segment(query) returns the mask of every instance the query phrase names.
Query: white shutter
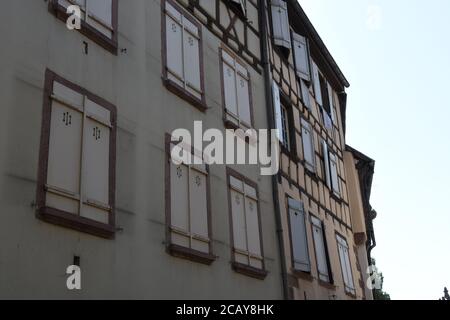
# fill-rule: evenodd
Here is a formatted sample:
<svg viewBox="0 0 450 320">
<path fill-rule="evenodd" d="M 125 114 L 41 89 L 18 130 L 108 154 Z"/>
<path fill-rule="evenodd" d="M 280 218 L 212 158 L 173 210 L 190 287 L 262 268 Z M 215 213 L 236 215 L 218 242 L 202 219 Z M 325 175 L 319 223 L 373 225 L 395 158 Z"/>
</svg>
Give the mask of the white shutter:
<svg viewBox="0 0 450 320">
<path fill-rule="evenodd" d="M 261 248 L 259 226 L 259 221 L 257 203 L 257 199 L 247 196 L 246 197 L 245 202 L 246 224 L 247 228 L 248 250 L 251 255 L 261 257 Z M 256 268 L 262 269 L 262 260 L 259 258 L 254 258 L 250 257 L 250 265 Z"/>
<path fill-rule="evenodd" d="M 350 292 L 354 293 L 354 288 L 352 272 L 349 257 L 348 245 L 345 239 L 344 239 L 339 236 L 337 236 L 338 248 L 343 278 L 346 291 L 350 291 Z"/>
<path fill-rule="evenodd" d="M 234 247 L 239 250 L 247 251 L 246 229 L 245 224 L 246 224 L 245 217 L 244 208 L 245 204 L 244 199 L 244 195 L 241 193 L 234 190 L 231 190 L 230 194 L 231 198 L 231 205 L 233 225 L 233 231 Z"/>
<path fill-rule="evenodd" d="M 332 122 L 335 123 L 335 118 L 334 105 L 333 100 L 334 102 L 333 95 L 333 90 L 330 84 L 328 83 L 327 82 L 328 92 L 330 107 L 330 113 Z"/>
<path fill-rule="evenodd" d="M 305 83 L 303 80 L 300 80 L 301 89 L 302 97 L 303 102 L 308 109 L 311 110 L 311 105 L 309 88 Z"/>
<path fill-rule="evenodd" d="M 246 77 L 247 72 L 246 70 L 244 75 L 240 72 L 237 73 L 237 89 L 238 107 L 239 119 L 245 122 L 249 127 L 251 124 L 250 100 L 249 89 L 249 83 L 247 75 Z"/>
<path fill-rule="evenodd" d="M 302 122 L 302 138 L 304 153 L 304 158 L 310 170 L 314 170 L 315 164 L 315 157 L 313 135 L 312 129 L 310 124 L 305 121 L 307 120 L 302 119 L 301 124 Z"/>
<path fill-rule="evenodd" d="M 193 249 L 207 253 L 209 252 L 209 241 L 208 243 L 209 235 L 208 231 L 207 196 L 207 177 L 205 173 L 191 168 L 189 190 L 190 199 L 189 203 L 190 207 L 190 231 L 193 236 L 191 247 Z M 201 239 L 195 239 L 199 236 Z"/>
<path fill-rule="evenodd" d="M 87 6 L 88 14 L 87 23 L 91 25 L 96 29 L 107 36 L 111 38 L 112 36 L 112 0 L 87 0 Z"/>
<path fill-rule="evenodd" d="M 80 189 L 80 167 L 82 127 L 82 113 L 66 106 L 54 100 L 52 104 L 51 116 L 50 135 L 48 161 L 47 181 L 48 189 L 60 191 L 59 196 L 51 192 L 47 192 L 46 199 L 46 205 L 53 208 L 69 212 L 77 215 L 79 211 L 79 201 L 75 199 L 78 197 Z M 77 94 L 81 100 L 82 96 Z M 68 99 L 67 97 L 61 97 Z"/>
<path fill-rule="evenodd" d="M 324 121 L 324 124 L 327 129 L 331 129 L 332 127 L 332 121 L 329 115 L 323 107 L 322 109 L 322 113 Z"/>
<path fill-rule="evenodd" d="M 340 193 L 339 183 L 337 171 L 337 162 L 336 155 L 335 155 L 331 153 L 329 154 L 330 160 L 330 168 L 333 191 L 338 194 Z"/>
<path fill-rule="evenodd" d="M 290 198 L 288 200 L 289 211 L 290 225 L 292 248 L 294 267 L 297 270 L 307 272 L 311 271 L 307 239 L 305 219 L 305 215 L 304 210 L 303 203 L 297 201 Z"/>
<path fill-rule="evenodd" d="M 173 81 L 182 87 L 184 87 L 184 78 L 183 55 L 183 27 L 181 23 L 182 18 L 181 14 L 176 11 L 170 4 L 166 2 L 166 7 L 167 11 L 166 16 L 166 54 L 168 74 L 169 79 Z"/>
<path fill-rule="evenodd" d="M 344 248 L 341 242 L 338 237 L 338 246 L 339 256 L 341 267 L 343 278 L 344 285 L 346 285 L 347 286 L 349 282 L 347 269 L 346 266 L 346 260 L 344 250 Z"/>
<path fill-rule="evenodd" d="M 352 293 L 354 293 L 355 292 L 354 287 L 352 272 L 349 256 L 348 246 L 347 246 L 345 247 L 344 248 L 344 252 L 345 262 L 347 273 L 347 285 Z"/>
<path fill-rule="evenodd" d="M 223 78 L 225 107 L 228 112 L 238 117 L 237 95 L 236 90 L 236 76 L 234 66 L 229 65 L 224 58 L 223 65 Z M 224 51 L 223 52 L 224 55 L 228 55 Z"/>
<path fill-rule="evenodd" d="M 309 58 L 307 42 L 306 38 L 296 33 L 292 33 L 293 37 L 292 38 L 293 41 L 294 55 L 296 70 L 297 75 L 302 79 L 308 81 L 311 79 L 309 63 Z"/>
<path fill-rule="evenodd" d="M 110 142 L 110 115 L 109 111 L 86 98 L 85 110 L 86 114 L 84 132 L 83 136 L 84 140 L 83 151 L 83 177 L 84 205 L 81 211 L 82 216 L 104 223 L 108 223 L 109 211 L 109 174 Z"/>
<path fill-rule="evenodd" d="M 189 186 L 189 181 L 188 177 L 189 173 L 189 168 L 183 164 L 178 166 L 177 166 L 170 160 L 170 176 L 171 196 L 170 194 L 171 202 L 171 227 L 175 230 L 181 231 L 186 234 L 189 232 L 189 194 L 188 190 Z M 189 247 L 189 237 L 172 231 L 172 242 L 185 247 Z"/>
<path fill-rule="evenodd" d="M 271 3 L 273 34 L 274 43 L 279 46 L 284 47 L 290 50 L 291 48 L 291 43 L 289 21 L 288 16 L 287 3 L 283 0 L 272 0 Z"/>
<path fill-rule="evenodd" d="M 188 19 L 184 19 L 184 23 L 185 27 L 183 39 L 184 64 L 184 75 L 187 86 L 186 89 L 200 100 L 202 96 L 201 87 L 200 62 L 199 31 L 197 27 L 192 24 Z"/>
<path fill-rule="evenodd" d="M 330 168 L 329 158 L 328 147 L 326 141 L 322 140 L 322 144 L 324 161 L 325 177 L 327 186 L 331 189 L 331 185 Z"/>
<path fill-rule="evenodd" d="M 320 279 L 327 282 L 329 281 L 328 266 L 327 262 L 325 244 L 323 235 L 322 222 L 313 217 L 313 235 L 315 247 L 316 256 L 317 260 L 317 265 Z"/>
<path fill-rule="evenodd" d="M 312 61 L 313 71 L 313 80 L 315 97 L 317 102 L 320 106 L 323 106 L 322 96 L 321 89 L 319 74 L 319 71 L 317 65 L 313 62 Z"/>
<path fill-rule="evenodd" d="M 273 97 L 274 111 L 275 120 L 276 124 L 276 128 L 278 131 L 278 136 L 277 136 L 279 140 L 282 144 L 284 143 L 283 132 L 283 123 L 281 111 L 280 91 L 276 83 L 274 81 L 272 84 Z"/>
</svg>

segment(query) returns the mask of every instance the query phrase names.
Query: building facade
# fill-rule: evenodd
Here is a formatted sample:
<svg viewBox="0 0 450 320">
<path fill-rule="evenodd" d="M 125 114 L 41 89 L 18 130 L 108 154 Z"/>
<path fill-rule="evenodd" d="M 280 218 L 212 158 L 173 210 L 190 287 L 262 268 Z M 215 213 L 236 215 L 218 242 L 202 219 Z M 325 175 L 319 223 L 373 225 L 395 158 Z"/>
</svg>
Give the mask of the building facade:
<svg viewBox="0 0 450 320">
<path fill-rule="evenodd" d="M 230 0 L 162 0 L 146 1 L 90 0 L 7 1 L 0 15 L 0 31 L 6 44 L 0 51 L 0 274 L 0 298 L 212 299 L 351 299 L 371 298 L 361 284 L 365 279 L 357 260 L 368 259 L 366 248 L 372 246 L 373 230 L 367 227 L 368 194 L 363 192 L 357 161 L 367 161 L 345 147 L 345 89 L 349 84 L 296 1 Z M 260 175 L 262 165 L 207 164 L 175 159 L 172 151 L 178 146 L 189 159 L 205 159 L 204 149 L 177 132 L 181 128 L 212 142 L 205 130 L 279 129 L 280 171 L 274 176 Z M 81 291 L 68 289 L 69 265 L 81 269 Z M 249 137 L 236 135 L 234 142 L 250 145 Z"/>
</svg>

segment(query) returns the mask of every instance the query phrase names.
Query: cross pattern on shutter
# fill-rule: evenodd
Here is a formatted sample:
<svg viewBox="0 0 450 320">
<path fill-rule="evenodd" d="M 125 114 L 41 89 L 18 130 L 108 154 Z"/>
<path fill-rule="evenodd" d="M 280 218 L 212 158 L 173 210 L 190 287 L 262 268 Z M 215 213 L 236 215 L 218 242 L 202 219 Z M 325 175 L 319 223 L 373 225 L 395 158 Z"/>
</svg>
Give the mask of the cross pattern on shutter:
<svg viewBox="0 0 450 320">
<path fill-rule="evenodd" d="M 263 260 L 261 247 L 259 226 L 258 203 L 256 189 L 242 181 L 230 175 L 230 188 L 232 219 L 234 255 L 235 261 L 259 269 L 263 269 Z"/>
<path fill-rule="evenodd" d="M 87 97 L 55 81 L 53 85 L 51 112 L 50 136 L 46 191 L 46 206 L 88 218 L 95 221 L 108 224 L 111 211 L 109 195 L 109 176 L 110 136 L 112 127 L 110 111 L 92 101 Z"/>
<path fill-rule="evenodd" d="M 337 240 L 339 256 L 341 267 L 343 278 L 345 289 L 347 292 L 355 294 L 355 291 L 351 267 L 349 256 L 349 252 L 348 245 L 345 239 L 338 235 L 336 237 Z"/>
<path fill-rule="evenodd" d="M 184 163 L 176 164 L 170 160 L 170 209 L 171 224 L 170 226 L 172 243 L 188 248 L 205 253 L 209 253 L 210 249 L 210 240 L 208 224 L 208 210 L 207 187 L 207 181 L 208 173 L 205 165 L 189 165 Z M 174 146 L 175 145 L 171 145 L 171 152 Z"/>
<path fill-rule="evenodd" d="M 289 212 L 290 226 L 293 259 L 293 266 L 295 270 L 307 272 L 311 271 L 307 238 L 306 229 L 306 220 L 303 203 L 290 198 L 288 200 L 288 208 Z"/>
<path fill-rule="evenodd" d="M 272 0 L 271 2 L 272 22 L 272 26 L 273 38 L 275 45 L 283 47 L 291 50 L 291 42 L 289 22 L 288 16 L 287 3 L 283 0 Z"/>
<path fill-rule="evenodd" d="M 236 125 L 240 127 L 242 125 L 247 128 L 250 128 L 252 124 L 251 118 L 250 101 L 250 80 L 248 70 L 233 56 L 225 50 L 222 50 L 222 64 L 224 99 L 225 107 L 227 115 L 227 120 L 231 121 Z"/>
<path fill-rule="evenodd" d="M 112 38 L 114 30 L 112 23 L 112 0 L 58 0 L 58 3 L 65 8 L 71 5 L 78 5 L 81 10 L 81 17 L 84 21 L 109 38 Z"/>
<path fill-rule="evenodd" d="M 179 86 L 183 88 L 198 99 L 202 98 L 202 92 L 200 68 L 200 33 L 199 28 L 195 25 L 170 3 L 166 2 L 166 15 L 165 19 L 166 27 L 166 53 L 168 78 Z"/>
<path fill-rule="evenodd" d="M 301 122 L 302 126 L 302 138 L 304 154 L 304 158 L 306 163 L 307 168 L 311 171 L 315 171 L 315 155 L 314 144 L 313 133 L 311 125 L 304 119 L 302 118 Z"/>
</svg>

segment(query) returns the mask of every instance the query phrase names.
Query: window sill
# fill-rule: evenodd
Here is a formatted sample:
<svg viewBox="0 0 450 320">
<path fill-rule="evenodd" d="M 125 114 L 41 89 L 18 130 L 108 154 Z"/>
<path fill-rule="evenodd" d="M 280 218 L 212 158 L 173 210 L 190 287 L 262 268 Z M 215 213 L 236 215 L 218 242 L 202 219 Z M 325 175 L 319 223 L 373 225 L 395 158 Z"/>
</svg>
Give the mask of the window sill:
<svg viewBox="0 0 450 320">
<path fill-rule="evenodd" d="M 330 290 L 336 290 L 336 286 L 334 284 L 327 282 L 324 281 L 319 279 L 318 281 L 319 285 Z"/>
<path fill-rule="evenodd" d="M 113 239 L 115 234 L 115 227 L 111 225 L 104 224 L 93 220 L 69 213 L 56 209 L 48 207 L 43 207 L 38 210 L 36 215 L 38 219 L 50 223 L 82 232 L 90 234 L 96 236 L 108 239 Z"/>
<path fill-rule="evenodd" d="M 207 265 L 211 265 L 215 260 L 216 258 L 213 254 L 208 254 L 192 249 L 173 244 L 170 244 L 167 250 L 169 254 L 175 257 L 186 259 L 195 262 Z"/>
<path fill-rule="evenodd" d="M 204 112 L 208 109 L 203 97 L 203 100 L 200 100 L 172 81 L 168 79 L 163 77 L 163 82 L 166 88 L 171 92 L 176 95 L 180 98 L 188 102 L 195 107 L 201 111 Z"/>
<path fill-rule="evenodd" d="M 314 279 L 311 274 L 307 272 L 294 269 L 293 272 L 294 276 L 301 279 L 306 280 L 310 282 L 312 282 Z"/>
<path fill-rule="evenodd" d="M 118 55 L 118 43 L 117 38 L 109 38 L 105 35 L 93 27 L 88 24 L 84 21 L 81 21 L 81 28 L 79 32 L 100 46 L 114 55 Z M 64 7 L 57 3 L 50 1 L 49 4 L 49 11 L 58 19 L 65 23 L 69 17 Z M 113 34 L 117 34 L 117 30 L 113 30 Z"/>
<path fill-rule="evenodd" d="M 236 262 L 233 262 L 232 265 L 234 271 L 253 278 L 260 280 L 264 280 L 266 277 L 268 273 L 266 270 L 264 270 L 256 268 Z"/>
</svg>

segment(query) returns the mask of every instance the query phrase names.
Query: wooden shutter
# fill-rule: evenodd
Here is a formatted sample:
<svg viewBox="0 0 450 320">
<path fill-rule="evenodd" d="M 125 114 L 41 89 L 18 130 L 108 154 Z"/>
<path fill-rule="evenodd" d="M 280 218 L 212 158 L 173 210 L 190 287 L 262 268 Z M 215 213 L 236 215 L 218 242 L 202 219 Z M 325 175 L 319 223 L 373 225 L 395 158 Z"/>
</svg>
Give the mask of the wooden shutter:
<svg viewBox="0 0 450 320">
<path fill-rule="evenodd" d="M 280 91 L 276 83 L 274 81 L 272 84 L 274 112 L 275 120 L 276 124 L 276 128 L 278 131 L 278 138 L 281 143 L 284 144 L 283 131 L 283 123 L 281 111 Z"/>
<path fill-rule="evenodd" d="M 335 155 L 331 153 L 329 154 L 330 160 L 330 168 L 332 185 L 333 191 L 338 194 L 340 193 L 339 183 L 337 171 L 337 162 L 336 155 Z"/>
<path fill-rule="evenodd" d="M 189 236 L 188 238 L 189 228 L 189 188 L 189 168 L 183 164 L 177 166 L 170 160 L 170 180 L 171 192 L 170 196 L 171 200 L 171 227 L 173 231 L 171 235 L 172 243 L 186 247 L 190 247 Z"/>
<path fill-rule="evenodd" d="M 112 37 L 112 33 L 113 29 L 112 24 L 112 0 L 87 0 L 87 7 L 89 16 L 87 22 L 91 25 L 96 29 L 110 38 Z"/>
<path fill-rule="evenodd" d="M 109 199 L 109 168 L 111 123 L 109 111 L 101 106 L 91 101 L 86 98 L 85 109 L 86 114 L 84 131 L 83 160 L 83 186 L 84 196 L 83 194 L 84 205 L 82 209 L 82 216 L 104 223 L 108 223 L 109 219 L 110 206 Z"/>
<path fill-rule="evenodd" d="M 247 253 L 247 245 L 246 234 L 244 206 L 245 206 L 244 197 L 243 193 L 237 191 L 232 189 L 230 193 L 231 199 L 231 203 L 233 231 L 233 236 L 235 252 L 235 257 L 236 261 L 245 264 L 249 264 Z"/>
<path fill-rule="evenodd" d="M 290 227 L 292 247 L 294 269 L 306 272 L 311 272 L 307 238 L 305 219 L 305 215 L 303 203 L 289 198 L 288 200 Z"/>
<path fill-rule="evenodd" d="M 184 87 L 184 75 L 183 52 L 183 31 L 182 16 L 170 3 L 166 2 L 166 53 L 168 78 L 178 84 L 179 86 Z"/>
<path fill-rule="evenodd" d="M 310 110 L 311 110 L 310 92 L 308 87 L 303 80 L 300 80 L 301 91 L 302 95 L 302 99 L 305 106 Z"/>
<path fill-rule="evenodd" d="M 346 240 L 342 238 L 339 236 L 337 236 L 338 249 L 339 253 L 340 262 L 343 276 L 343 279 L 346 291 L 348 291 L 352 293 L 354 293 L 354 286 L 351 266 L 349 257 L 349 253 L 348 246 Z"/>
<path fill-rule="evenodd" d="M 331 185 L 330 168 L 329 156 L 328 147 L 326 141 L 322 140 L 322 144 L 324 163 L 325 177 L 327 186 L 331 189 Z"/>
<path fill-rule="evenodd" d="M 209 251 L 209 242 L 208 221 L 207 198 L 207 173 L 205 168 L 191 167 L 189 190 L 190 199 L 189 203 L 190 207 L 190 231 L 193 237 L 191 248 L 208 254 Z"/>
<path fill-rule="evenodd" d="M 335 123 L 334 103 L 333 94 L 333 90 L 330 84 L 328 83 L 327 82 L 328 93 L 330 108 L 330 114 L 332 122 Z"/>
<path fill-rule="evenodd" d="M 311 128 L 311 126 L 306 120 L 302 119 L 301 124 L 302 122 L 302 138 L 304 153 L 304 158 L 308 167 L 310 170 L 314 170 L 315 166 L 315 152 L 314 147 L 313 132 Z"/>
<path fill-rule="evenodd" d="M 289 21 L 288 16 L 287 3 L 283 0 L 271 0 L 272 22 L 272 27 L 274 43 L 279 46 L 284 47 L 290 50 L 291 48 L 291 43 Z"/>
<path fill-rule="evenodd" d="M 314 92 L 317 103 L 321 106 L 323 106 L 322 94 L 321 89 L 319 73 L 319 70 L 317 66 L 314 62 L 312 62 L 313 70 L 313 78 Z"/>
<path fill-rule="evenodd" d="M 348 280 L 347 285 L 351 293 L 355 293 L 354 284 L 353 279 L 351 266 L 349 257 L 349 253 L 348 246 L 345 246 L 344 248 L 344 252 L 345 262 L 347 273 L 347 278 Z"/>
<path fill-rule="evenodd" d="M 236 89 L 236 79 L 235 64 L 234 59 L 229 54 L 222 50 L 223 64 L 223 79 L 225 107 L 228 112 L 237 117 L 238 117 L 237 92 Z"/>
<path fill-rule="evenodd" d="M 256 268 L 262 269 L 263 265 L 262 266 L 261 248 L 260 235 L 259 224 L 258 207 L 256 195 L 256 190 L 252 187 L 245 184 L 244 186 L 246 195 L 245 204 L 246 224 L 248 244 L 248 249 L 250 256 L 250 265 Z"/>
<path fill-rule="evenodd" d="M 79 214 L 80 174 L 81 170 L 80 164 L 82 145 L 82 122 L 83 116 L 82 111 L 83 99 L 82 95 L 54 81 L 54 92 L 55 98 L 52 102 L 48 160 L 46 206 L 75 214 Z"/>
<path fill-rule="evenodd" d="M 310 81 L 311 79 L 309 61 L 309 54 L 307 42 L 306 38 L 296 33 L 292 33 L 293 46 L 294 50 L 294 57 L 297 76 L 306 81 Z"/>
<path fill-rule="evenodd" d="M 329 282 L 330 278 L 329 279 L 328 265 L 327 261 L 325 243 L 323 233 L 323 229 L 322 222 L 316 218 L 312 217 L 313 228 L 312 226 L 313 234 L 317 263 L 318 270 L 319 274 L 319 278 L 323 281 Z"/>
<path fill-rule="evenodd" d="M 237 4 L 238 6 L 239 4 L 240 10 L 241 8 L 243 14 L 246 15 L 246 0 L 230 0 L 233 2 Z"/>
<path fill-rule="evenodd" d="M 184 61 L 184 76 L 186 83 L 186 90 L 195 96 L 200 100 L 202 96 L 201 80 L 200 67 L 200 51 L 199 32 L 198 28 L 194 25 L 187 19 L 183 19 L 184 27 L 183 43 Z"/>
<path fill-rule="evenodd" d="M 251 125 L 250 97 L 248 72 L 245 67 L 236 62 L 236 67 L 237 71 L 236 76 L 237 97 L 238 103 L 238 107 L 239 119 L 244 122 L 247 126 Z"/>
</svg>

